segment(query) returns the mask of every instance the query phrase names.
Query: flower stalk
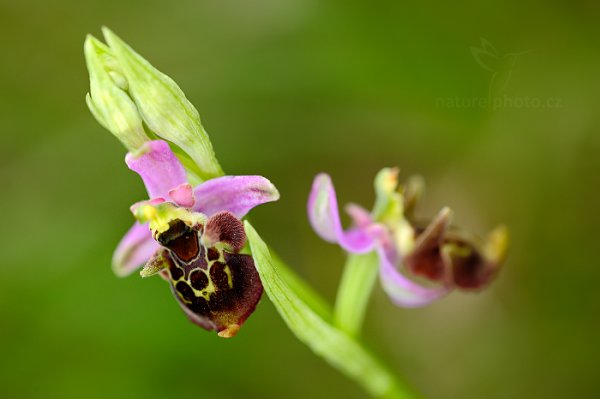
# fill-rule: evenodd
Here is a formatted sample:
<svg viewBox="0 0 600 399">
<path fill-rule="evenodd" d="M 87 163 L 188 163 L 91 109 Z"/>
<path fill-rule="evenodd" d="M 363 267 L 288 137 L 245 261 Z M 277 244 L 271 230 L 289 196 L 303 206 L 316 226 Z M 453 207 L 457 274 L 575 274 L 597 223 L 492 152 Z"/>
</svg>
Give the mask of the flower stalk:
<svg viewBox="0 0 600 399">
<path fill-rule="evenodd" d="M 348 255 L 336 297 L 333 320 L 335 326 L 350 336 L 355 337 L 359 336 L 361 327 L 363 323 L 368 303 L 374 286 L 377 280 L 379 263 L 376 254 L 373 252 L 365 254 L 352 254 Z"/>
</svg>

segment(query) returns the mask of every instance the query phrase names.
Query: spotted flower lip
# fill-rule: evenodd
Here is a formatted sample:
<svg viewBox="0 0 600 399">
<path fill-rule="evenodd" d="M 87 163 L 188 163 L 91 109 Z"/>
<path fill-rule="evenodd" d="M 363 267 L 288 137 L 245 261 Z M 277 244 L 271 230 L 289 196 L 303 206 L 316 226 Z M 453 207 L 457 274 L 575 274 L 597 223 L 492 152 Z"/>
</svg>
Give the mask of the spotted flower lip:
<svg viewBox="0 0 600 399">
<path fill-rule="evenodd" d="M 398 169 L 384 168 L 375 178 L 376 204 L 371 213 L 357 204 L 347 204 L 346 211 L 354 222 L 350 229 L 343 229 L 340 219 L 336 194 L 330 177 L 323 173 L 315 177 L 308 202 L 308 214 L 310 223 L 317 234 L 326 241 L 340 245 L 347 252 L 357 254 L 374 251 L 378 254 L 380 280 L 384 290 L 395 304 L 404 307 L 418 307 L 427 305 L 444 296 L 456 288 L 467 290 L 480 289 L 487 285 L 497 273 L 504 259 L 508 243 L 507 229 L 501 226 L 492 231 L 485 242 L 451 225 L 453 213 L 449 208 L 442 209 L 434 219 L 423 227 L 417 225 L 411 218 L 414 205 L 423 189 L 423 181 L 419 178 L 411 179 L 408 185 L 399 190 L 397 180 Z M 427 280 L 421 284 L 417 277 Z"/>
<path fill-rule="evenodd" d="M 221 211 L 229 211 L 238 218 L 242 218 L 253 208 L 261 204 L 278 200 L 280 195 L 274 185 L 267 179 L 261 176 L 225 176 L 212 179 L 192 188 L 187 182 L 185 170 L 166 142 L 161 140 L 147 142 L 136 153 L 127 153 L 126 160 L 128 167 L 139 174 L 144 183 L 152 203 L 172 202 L 180 206 L 205 215 L 209 217 Z M 120 276 L 127 276 L 144 265 L 159 248 L 159 244 L 154 239 L 147 225 L 136 222 L 125 235 L 117 247 L 113 256 L 113 271 Z"/>
</svg>

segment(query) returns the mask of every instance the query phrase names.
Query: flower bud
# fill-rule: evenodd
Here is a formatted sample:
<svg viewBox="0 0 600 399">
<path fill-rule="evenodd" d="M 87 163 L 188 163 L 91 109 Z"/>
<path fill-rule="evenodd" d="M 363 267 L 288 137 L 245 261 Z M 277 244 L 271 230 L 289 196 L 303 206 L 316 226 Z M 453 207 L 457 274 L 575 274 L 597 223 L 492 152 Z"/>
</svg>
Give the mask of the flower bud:
<svg viewBox="0 0 600 399">
<path fill-rule="evenodd" d="M 203 179 L 208 179 L 224 175 L 215 156 L 209 137 L 202 126 L 198 112 L 187 99 L 182 91 L 172 79 L 159 71 L 107 28 L 103 28 L 103 33 L 127 83 L 128 92 L 135 103 L 140 115 L 151 131 L 162 138 L 175 144 L 192 159 L 198 168 L 194 171 Z"/>
<path fill-rule="evenodd" d="M 149 139 L 144 131 L 141 117 L 138 112 L 136 105 L 125 91 L 126 81 L 122 74 L 117 70 L 118 66 L 115 58 L 110 49 L 89 34 L 85 42 L 84 51 L 90 78 L 90 90 L 85 99 L 90 110 L 99 123 L 117 137 L 129 151 L 134 151 L 141 147 Z"/>
</svg>

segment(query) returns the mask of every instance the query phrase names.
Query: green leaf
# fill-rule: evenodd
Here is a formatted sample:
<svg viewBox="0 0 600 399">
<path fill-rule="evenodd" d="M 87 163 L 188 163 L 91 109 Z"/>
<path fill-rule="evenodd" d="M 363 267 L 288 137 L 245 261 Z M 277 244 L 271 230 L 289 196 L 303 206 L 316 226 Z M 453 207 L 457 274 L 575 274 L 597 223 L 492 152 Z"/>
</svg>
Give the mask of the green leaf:
<svg viewBox="0 0 600 399">
<path fill-rule="evenodd" d="M 275 267 L 284 280 L 292 291 L 296 293 L 299 298 L 313 311 L 324 320 L 331 322 L 332 318 L 332 310 L 330 305 L 319 295 L 301 278 L 292 270 L 271 250 L 271 258 Z"/>
<path fill-rule="evenodd" d="M 414 397 L 407 389 L 394 379 L 393 375 L 367 350 L 360 343 L 336 328 L 324 318 L 303 299 L 306 293 L 298 291 L 297 277 L 290 279 L 291 271 L 287 271 L 273 259 L 267 246 L 247 220 L 245 226 L 255 264 L 266 292 L 268 296 L 285 322 L 298 339 L 308 346 L 318 355 L 324 358 L 327 362 L 358 383 L 368 392 L 375 397 L 396 398 L 410 398 Z"/>
</svg>

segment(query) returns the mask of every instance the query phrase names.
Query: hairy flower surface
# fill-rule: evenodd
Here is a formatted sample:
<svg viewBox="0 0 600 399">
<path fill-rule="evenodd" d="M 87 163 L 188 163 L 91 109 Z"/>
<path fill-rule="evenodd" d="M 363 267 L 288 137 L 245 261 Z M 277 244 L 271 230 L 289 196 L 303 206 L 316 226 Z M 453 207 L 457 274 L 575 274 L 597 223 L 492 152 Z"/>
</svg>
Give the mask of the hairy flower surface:
<svg viewBox="0 0 600 399">
<path fill-rule="evenodd" d="M 423 181 L 415 177 L 405 187 L 398 187 L 397 170 L 385 168 L 375 178 L 376 203 L 371 213 L 356 204 L 347 204 L 346 209 L 353 221 L 353 226 L 346 230 L 342 229 L 335 190 L 329 175 L 319 174 L 314 181 L 308 203 L 308 212 L 310 223 L 319 236 L 329 242 L 339 244 L 346 252 L 358 254 L 376 251 L 378 255 L 380 280 L 385 291 L 393 302 L 403 307 L 417 307 L 426 305 L 442 297 L 455 288 L 466 290 L 484 288 L 497 273 L 505 257 L 508 239 L 507 230 L 501 226 L 493 230 L 485 241 L 463 230 L 451 226 L 452 212 L 449 208 L 443 208 L 430 223 L 421 224 L 414 220 L 412 213 L 423 188 Z M 415 276 L 424 277 L 428 284 L 417 282 Z"/>
<path fill-rule="evenodd" d="M 193 188 L 187 181 L 185 170 L 166 142 L 159 140 L 145 143 L 136 153 L 127 153 L 126 164 L 142 177 L 150 199 L 132 205 L 132 211 L 138 221 L 129 231 L 118 246 L 113 257 L 113 268 L 118 275 L 125 276 L 142 266 L 141 275 L 147 277 L 158 273 L 169 282 L 174 295 L 188 317 L 194 322 L 205 329 L 218 331 L 220 336 L 229 337 L 235 335 L 242 324 L 254 310 L 262 294 L 262 286 L 251 256 L 240 253 L 246 242 L 246 236 L 240 219 L 254 207 L 263 203 L 277 200 L 280 194 L 268 180 L 260 176 L 227 176 L 211 179 Z"/>
</svg>

